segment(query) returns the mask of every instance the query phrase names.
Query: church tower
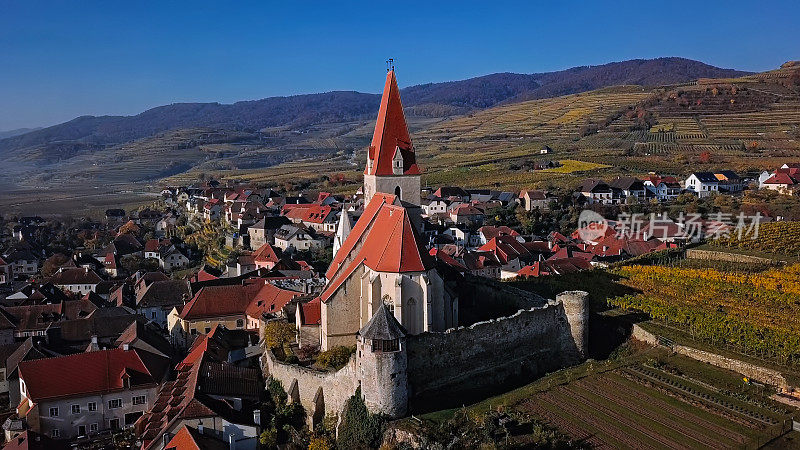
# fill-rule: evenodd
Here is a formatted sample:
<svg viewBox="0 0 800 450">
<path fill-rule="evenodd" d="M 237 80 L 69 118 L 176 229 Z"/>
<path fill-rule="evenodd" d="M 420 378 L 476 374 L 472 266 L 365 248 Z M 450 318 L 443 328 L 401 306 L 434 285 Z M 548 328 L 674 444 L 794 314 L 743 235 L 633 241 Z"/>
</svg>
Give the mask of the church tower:
<svg viewBox="0 0 800 450">
<path fill-rule="evenodd" d="M 387 74 L 376 124 L 371 144 L 368 149 L 366 167 L 364 173 L 364 186 L 365 204 L 369 204 L 372 197 L 377 193 L 394 194 L 403 202 L 419 205 L 421 201 L 421 192 L 420 169 L 416 162 L 415 153 L 404 114 L 394 70 L 392 66 Z"/>
</svg>

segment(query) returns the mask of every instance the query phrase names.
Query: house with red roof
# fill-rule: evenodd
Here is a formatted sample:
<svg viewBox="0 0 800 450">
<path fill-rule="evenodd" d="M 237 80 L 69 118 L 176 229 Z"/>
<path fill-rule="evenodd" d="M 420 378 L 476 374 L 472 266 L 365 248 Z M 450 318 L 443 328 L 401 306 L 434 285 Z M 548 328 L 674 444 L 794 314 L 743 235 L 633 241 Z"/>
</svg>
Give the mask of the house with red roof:
<svg viewBox="0 0 800 450">
<path fill-rule="evenodd" d="M 480 209 L 470 204 L 461 204 L 449 211 L 449 216 L 452 222 L 459 224 L 482 225 L 485 218 L 485 213 Z"/>
<path fill-rule="evenodd" d="M 256 283 L 251 284 L 227 285 L 216 286 L 212 285 L 202 287 L 186 305 L 173 308 L 168 317 L 168 329 L 175 343 L 179 346 L 185 346 L 193 340 L 197 335 L 209 333 L 215 325 L 221 325 L 231 329 L 244 329 L 247 321 L 246 310 L 255 296 L 263 285 Z"/>
<path fill-rule="evenodd" d="M 317 231 L 322 231 L 335 232 L 338 219 L 338 211 L 329 205 L 311 204 L 306 205 L 299 205 L 288 210 L 285 215 L 294 223 L 298 224 L 302 224 Z"/>
<path fill-rule="evenodd" d="M 670 176 L 660 176 L 655 174 L 648 177 L 643 180 L 644 186 L 660 201 L 673 201 L 681 192 L 682 188 L 680 182 L 677 178 Z"/>
<path fill-rule="evenodd" d="M 500 236 L 510 236 L 519 237 L 520 235 L 518 232 L 505 225 L 495 226 L 488 225 L 479 228 L 476 233 L 471 234 L 470 239 L 470 246 L 477 247 L 483 245 L 490 241 L 493 238 Z"/>
<path fill-rule="evenodd" d="M 257 292 L 245 310 L 245 314 L 247 318 L 246 328 L 250 330 L 260 330 L 266 316 L 274 316 L 280 314 L 283 308 L 294 299 L 304 294 L 303 293 L 291 290 L 281 288 L 264 280 L 263 285 Z"/>
<path fill-rule="evenodd" d="M 97 286 L 103 279 L 91 269 L 80 267 L 72 268 L 61 268 L 51 277 L 50 282 L 60 288 L 77 294 L 84 295 L 90 292 L 94 292 Z"/>
<path fill-rule="evenodd" d="M 166 371 L 168 359 L 151 356 L 145 357 L 136 350 L 118 348 L 111 350 L 102 350 L 59 357 L 22 361 L 18 366 L 21 400 L 16 409 L 17 414 L 26 420 L 30 429 L 55 439 L 72 439 L 82 436 L 90 436 L 101 431 L 131 427 L 154 400 L 159 385 Z"/>
<path fill-rule="evenodd" d="M 768 178 L 761 184 L 763 188 L 772 190 L 789 195 L 793 195 L 799 191 L 800 191 L 800 168 L 784 164 L 784 166 L 778 169 Z"/>
<path fill-rule="evenodd" d="M 194 448 L 192 442 L 199 444 L 207 441 L 200 439 L 199 435 L 215 436 L 225 443 L 225 448 L 253 449 L 258 448 L 258 437 L 261 426 L 260 409 L 264 386 L 262 371 L 256 368 L 240 367 L 229 362 L 237 353 L 255 343 L 250 334 L 240 330 L 229 330 L 223 327 L 216 327 L 208 334 L 199 336 L 193 343 L 187 356 L 175 366 L 176 377 L 162 384 L 149 409 L 136 423 L 135 428 L 142 450 L 173 448 Z M 188 436 L 182 435 L 185 426 L 193 427 Z"/>
<path fill-rule="evenodd" d="M 280 260 L 275 249 L 268 243 L 264 243 L 252 253 L 253 261 L 256 269 L 264 268 L 268 269 L 272 269 Z"/>
</svg>

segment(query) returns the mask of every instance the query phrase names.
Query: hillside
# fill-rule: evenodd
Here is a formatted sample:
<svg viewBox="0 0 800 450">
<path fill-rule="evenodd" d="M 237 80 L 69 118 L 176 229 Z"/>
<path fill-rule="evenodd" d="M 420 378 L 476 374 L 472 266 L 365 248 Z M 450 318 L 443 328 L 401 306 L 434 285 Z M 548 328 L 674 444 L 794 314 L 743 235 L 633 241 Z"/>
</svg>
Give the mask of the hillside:
<svg viewBox="0 0 800 450">
<path fill-rule="evenodd" d="M 704 79 L 699 83 L 651 88 L 636 86 L 620 86 L 583 93 L 497 106 L 459 117 L 433 121 L 412 133 L 423 172 L 423 182 L 432 185 L 463 184 L 478 187 L 518 189 L 572 187 L 586 176 L 646 175 L 650 170 L 663 174 L 683 176 L 694 170 L 712 170 L 728 168 L 752 174 L 800 159 L 800 74 L 797 66 L 738 78 Z M 354 159 L 329 157 L 282 164 L 273 168 L 218 173 L 240 179 L 277 183 L 320 180 L 320 173 L 343 172 L 349 177 L 350 184 L 325 188 L 343 191 L 353 190 L 359 181 L 362 152 Z M 544 160 L 561 160 L 566 162 L 561 168 L 533 171 L 533 163 Z M 554 150 L 552 154 L 542 155 L 538 152 L 546 144 Z"/>
<path fill-rule="evenodd" d="M 232 104 L 206 103 L 183 103 L 157 107 L 134 116 L 84 116 L 65 123 L 0 140 L 0 154 L 16 167 L 51 168 L 75 157 L 114 150 L 117 146 L 167 131 L 185 128 L 199 128 L 248 132 L 258 140 L 257 130 L 274 128 L 284 132 L 307 133 L 315 127 L 328 127 L 332 124 L 353 124 L 374 119 L 380 95 L 354 92 L 331 92 L 239 102 Z M 402 95 L 409 115 L 424 117 L 449 117 L 505 103 L 582 92 L 609 86 L 626 84 L 657 85 L 689 81 L 704 77 L 731 77 L 745 74 L 734 70 L 716 68 L 696 61 L 678 58 L 662 58 L 653 60 L 634 60 L 532 75 L 501 73 L 461 81 L 427 84 L 405 88 Z M 150 179 L 158 179 L 159 173 L 153 173 Z M 154 165 L 160 165 L 163 161 L 155 160 Z"/>
</svg>

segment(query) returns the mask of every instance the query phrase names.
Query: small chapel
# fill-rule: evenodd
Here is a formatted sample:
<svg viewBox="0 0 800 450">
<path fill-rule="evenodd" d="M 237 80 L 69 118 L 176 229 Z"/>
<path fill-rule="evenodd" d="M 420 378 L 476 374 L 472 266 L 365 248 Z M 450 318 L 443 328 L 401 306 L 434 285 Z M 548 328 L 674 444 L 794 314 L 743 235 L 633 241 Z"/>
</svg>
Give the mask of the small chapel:
<svg viewBox="0 0 800 450">
<path fill-rule="evenodd" d="M 343 216 L 336 234 L 333 260 L 326 274 L 328 283 L 321 296 L 321 350 L 341 345 L 356 345 L 357 335 L 384 306 L 409 335 L 431 331 L 443 331 L 458 325 L 458 297 L 445 284 L 432 258 L 420 240 L 419 204 L 421 200 L 421 174 L 403 110 L 394 68 L 387 73 L 373 138 L 368 149 L 364 178 L 364 212 L 354 226 L 348 217 Z"/>
</svg>

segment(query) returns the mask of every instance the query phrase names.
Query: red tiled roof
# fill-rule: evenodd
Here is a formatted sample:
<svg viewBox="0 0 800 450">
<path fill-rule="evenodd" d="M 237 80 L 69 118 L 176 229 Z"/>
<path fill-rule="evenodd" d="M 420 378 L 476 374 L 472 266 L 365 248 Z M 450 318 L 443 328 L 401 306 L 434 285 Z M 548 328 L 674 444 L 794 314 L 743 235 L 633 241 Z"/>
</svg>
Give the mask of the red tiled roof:
<svg viewBox="0 0 800 450">
<path fill-rule="evenodd" d="M 270 262 L 277 263 L 279 260 L 275 251 L 269 243 L 265 243 L 255 251 L 252 255 L 253 259 L 256 264 L 261 263 L 265 263 Z"/>
<path fill-rule="evenodd" d="M 380 193 L 376 193 L 368 205 L 365 206 L 364 211 L 359 219 L 355 224 L 339 250 L 334 257 L 326 274 L 326 278 L 330 280 L 334 277 L 344 261 L 351 253 L 368 227 L 371 226 L 377 214 L 384 204 L 393 204 L 398 199 L 393 195 Z"/>
<path fill-rule="evenodd" d="M 793 185 L 799 182 L 787 173 L 776 171 L 771 177 L 764 181 L 764 184 L 778 184 Z"/>
<path fill-rule="evenodd" d="M 257 293 L 246 309 L 246 313 L 249 317 L 258 318 L 264 313 L 276 312 L 279 311 L 294 298 L 302 294 L 299 292 L 283 289 L 270 283 L 266 283 Z"/>
<path fill-rule="evenodd" d="M 370 175 L 393 175 L 392 160 L 398 148 L 401 152 L 404 162 L 403 175 L 420 175 L 420 170 L 415 161 L 415 155 L 404 114 L 394 70 L 390 70 L 387 75 L 376 124 L 371 144 L 368 150 L 368 158 L 373 161 L 371 174 L 368 166 L 364 173 Z"/>
<path fill-rule="evenodd" d="M 321 322 L 321 302 L 319 296 L 308 302 L 301 304 L 299 309 L 301 322 L 302 325 L 319 325 Z"/>
<path fill-rule="evenodd" d="M 492 252 L 496 255 L 502 264 L 508 264 L 508 262 L 516 258 L 523 258 L 532 254 L 523 243 L 519 242 L 515 236 L 506 235 L 494 237 L 478 249 L 480 251 Z"/>
<path fill-rule="evenodd" d="M 395 196 L 378 194 L 374 196 L 337 254 L 327 274 L 333 278 L 321 296 L 322 301 L 327 301 L 343 282 L 362 262 L 368 267 L 376 271 L 396 273 L 425 271 L 434 265 L 428 253 L 421 244 L 407 211 L 404 207 L 390 204 L 386 200 L 395 201 Z M 338 266 L 345 260 L 358 242 L 362 243 L 360 248 L 347 267 L 340 271 Z"/>
<path fill-rule="evenodd" d="M 440 260 L 445 263 L 457 270 L 462 272 L 467 270 L 466 266 L 465 266 L 459 262 L 450 255 L 445 252 L 435 248 L 432 248 L 429 253 L 433 257 Z"/>
<path fill-rule="evenodd" d="M 81 267 L 79 268 L 69 268 L 61 269 L 53 275 L 50 281 L 52 284 L 59 285 L 88 284 L 95 284 L 99 283 L 103 280 L 92 270 Z"/>
<path fill-rule="evenodd" d="M 290 209 L 285 213 L 286 217 L 299 220 L 310 223 L 323 223 L 332 212 L 332 206 L 315 204 L 306 204 L 302 205 L 296 205 L 296 207 Z"/>
<path fill-rule="evenodd" d="M 36 403 L 42 400 L 110 392 L 123 388 L 123 374 L 131 375 L 131 385 L 156 383 L 156 381 L 135 350 L 118 349 L 104 350 L 53 358 L 40 359 L 21 362 L 18 367 L 20 378 L 25 381 L 28 397 Z"/>
<path fill-rule="evenodd" d="M 248 285 L 210 286 L 204 287 L 186 304 L 181 312 L 180 317 L 185 320 L 193 320 L 205 318 L 230 316 L 235 315 L 243 315 L 248 306 L 260 287 L 257 283 Z"/>
</svg>

